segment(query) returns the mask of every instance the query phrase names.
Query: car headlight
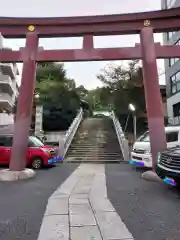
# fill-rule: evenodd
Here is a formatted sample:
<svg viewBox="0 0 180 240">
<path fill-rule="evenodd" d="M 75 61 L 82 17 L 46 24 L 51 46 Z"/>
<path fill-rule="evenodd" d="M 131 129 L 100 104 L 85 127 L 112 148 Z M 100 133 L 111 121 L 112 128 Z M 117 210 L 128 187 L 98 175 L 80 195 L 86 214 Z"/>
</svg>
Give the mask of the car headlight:
<svg viewBox="0 0 180 240">
<path fill-rule="evenodd" d="M 161 154 L 159 151 L 157 158 L 157 163 L 159 163 L 160 162 Z"/>
</svg>

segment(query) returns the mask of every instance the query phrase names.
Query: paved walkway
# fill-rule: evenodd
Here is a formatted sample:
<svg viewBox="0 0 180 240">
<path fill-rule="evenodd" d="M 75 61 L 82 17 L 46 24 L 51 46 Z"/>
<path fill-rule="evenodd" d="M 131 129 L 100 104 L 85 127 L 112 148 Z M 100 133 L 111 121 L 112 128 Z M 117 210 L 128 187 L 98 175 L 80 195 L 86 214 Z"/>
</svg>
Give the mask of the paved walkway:
<svg viewBox="0 0 180 240">
<path fill-rule="evenodd" d="M 39 234 L 38 240 L 80 240 L 132 240 L 133 238 L 107 197 L 105 170 L 105 164 L 81 164 L 71 175 L 52 195 L 49 199 Z"/>
<path fill-rule="evenodd" d="M 22 181 L 10 182 L 0 182 L 0 240 L 36 240 L 38 236 L 48 199 L 52 194 L 68 177 L 77 167 L 77 164 L 60 164 L 55 167 L 47 169 L 38 170 L 35 178 L 27 180 Z"/>
<path fill-rule="evenodd" d="M 143 240 L 179 240 L 180 232 L 180 217 L 179 210 L 180 194 L 173 188 L 165 185 L 144 181 L 141 177 L 141 172 L 134 169 L 129 165 L 125 164 L 80 164 L 60 164 L 53 168 L 40 170 L 34 179 L 24 181 L 4 183 L 0 183 L 0 240 L 12 240 L 16 239 L 27 240 L 82 240 Z"/>
</svg>

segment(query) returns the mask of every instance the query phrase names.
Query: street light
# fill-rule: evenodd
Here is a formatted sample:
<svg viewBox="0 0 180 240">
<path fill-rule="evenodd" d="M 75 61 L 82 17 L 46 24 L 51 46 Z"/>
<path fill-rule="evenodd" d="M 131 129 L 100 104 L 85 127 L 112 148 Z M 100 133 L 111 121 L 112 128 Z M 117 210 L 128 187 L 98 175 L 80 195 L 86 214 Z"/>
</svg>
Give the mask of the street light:
<svg viewBox="0 0 180 240">
<path fill-rule="evenodd" d="M 36 101 L 38 98 L 39 100 L 39 96 L 40 97 L 38 93 L 36 93 L 35 96 Z"/>
<path fill-rule="evenodd" d="M 133 113 L 133 123 L 134 137 L 134 142 L 136 139 L 137 134 L 136 125 L 137 125 L 136 122 L 136 112 L 135 114 L 136 109 L 134 105 L 133 104 L 129 104 L 129 106 L 128 106 L 130 111 Z"/>
<path fill-rule="evenodd" d="M 134 112 L 136 110 L 134 105 L 133 104 L 129 104 L 129 110 Z"/>
</svg>

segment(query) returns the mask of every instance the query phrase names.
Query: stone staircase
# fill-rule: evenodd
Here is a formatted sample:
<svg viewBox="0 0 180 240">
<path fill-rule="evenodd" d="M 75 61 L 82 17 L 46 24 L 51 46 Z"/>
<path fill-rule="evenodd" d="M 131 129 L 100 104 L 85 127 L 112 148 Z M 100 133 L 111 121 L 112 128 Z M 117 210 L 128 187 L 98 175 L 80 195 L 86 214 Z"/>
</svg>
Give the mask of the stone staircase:
<svg viewBox="0 0 180 240">
<path fill-rule="evenodd" d="M 117 137 L 113 124 L 113 121 L 108 117 L 104 117 L 100 118 L 86 118 L 81 124 L 76 135 L 75 136 L 67 153 L 65 161 L 72 162 L 110 162 L 118 162 L 122 160 L 122 155 Z"/>
</svg>

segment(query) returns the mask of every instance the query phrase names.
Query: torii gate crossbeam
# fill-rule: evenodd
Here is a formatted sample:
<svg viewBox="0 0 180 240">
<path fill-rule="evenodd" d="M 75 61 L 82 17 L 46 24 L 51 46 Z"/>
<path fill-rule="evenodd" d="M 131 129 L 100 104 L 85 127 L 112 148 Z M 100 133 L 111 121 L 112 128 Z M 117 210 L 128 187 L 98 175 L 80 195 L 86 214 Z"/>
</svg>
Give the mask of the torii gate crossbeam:
<svg viewBox="0 0 180 240">
<path fill-rule="evenodd" d="M 76 49 L 54 50 L 39 50 L 36 57 L 36 62 L 71 62 L 76 61 L 74 62 L 89 61 L 96 61 L 125 60 L 142 59 L 143 57 L 141 51 L 140 43 L 134 47 L 114 48 L 90 48 Z M 170 46 L 171 45 L 163 46 L 156 42 L 155 47 L 156 55 L 156 59 L 180 58 L 180 45 L 176 45 Z M 1 62 L 7 63 L 16 62 L 23 62 L 24 58 L 24 53 L 25 49 L 24 48 L 17 51 L 5 50 L 0 50 L 0 56 Z"/>
<path fill-rule="evenodd" d="M 164 117 L 162 101 L 159 88 L 159 83 L 156 58 L 163 58 L 180 57 L 180 46 L 162 46 L 159 44 L 154 44 L 153 32 L 172 31 L 180 30 L 180 8 L 166 10 L 153 12 L 103 16 L 78 17 L 64 18 L 46 18 L 42 19 L 38 18 L 0 18 L 0 31 L 3 36 L 9 38 L 17 38 L 26 37 L 26 44 L 25 48 L 18 51 L 0 50 L 0 61 L 5 62 L 23 62 L 23 71 L 16 116 L 15 129 L 10 166 L 10 170 L 14 170 L 19 171 L 25 169 L 25 160 L 28 141 L 29 128 L 31 119 L 33 95 L 36 77 L 36 63 L 43 61 L 89 61 L 116 60 L 143 59 L 143 77 L 145 89 L 145 94 L 152 155 L 153 163 L 153 167 L 155 167 L 157 155 L 158 152 L 166 148 L 166 140 L 164 128 Z M 112 35 L 116 34 L 140 34 L 140 38 L 141 42 L 134 47 L 130 48 L 96 49 L 93 46 L 93 36 Z M 47 50 L 39 49 L 38 43 L 39 37 L 63 37 L 67 36 L 83 36 L 83 49 L 61 50 Z"/>
</svg>

